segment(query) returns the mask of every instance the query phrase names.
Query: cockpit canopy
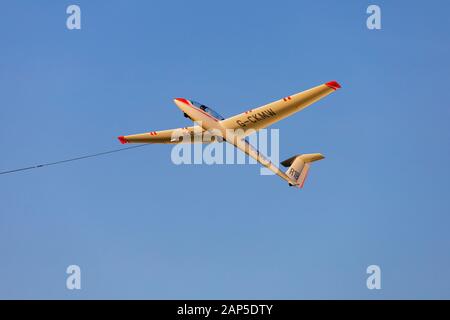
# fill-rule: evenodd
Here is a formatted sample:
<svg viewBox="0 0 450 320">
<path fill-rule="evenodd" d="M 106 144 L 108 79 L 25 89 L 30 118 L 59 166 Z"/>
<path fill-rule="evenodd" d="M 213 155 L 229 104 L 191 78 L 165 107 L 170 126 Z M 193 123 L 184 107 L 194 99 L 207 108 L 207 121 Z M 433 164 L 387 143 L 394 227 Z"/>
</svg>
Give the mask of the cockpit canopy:
<svg viewBox="0 0 450 320">
<path fill-rule="evenodd" d="M 191 100 L 192 105 L 193 105 L 198 108 L 204 111 L 209 114 L 213 117 L 219 120 L 224 120 L 225 118 L 210 108 L 206 106 L 195 101 L 193 101 Z"/>
</svg>

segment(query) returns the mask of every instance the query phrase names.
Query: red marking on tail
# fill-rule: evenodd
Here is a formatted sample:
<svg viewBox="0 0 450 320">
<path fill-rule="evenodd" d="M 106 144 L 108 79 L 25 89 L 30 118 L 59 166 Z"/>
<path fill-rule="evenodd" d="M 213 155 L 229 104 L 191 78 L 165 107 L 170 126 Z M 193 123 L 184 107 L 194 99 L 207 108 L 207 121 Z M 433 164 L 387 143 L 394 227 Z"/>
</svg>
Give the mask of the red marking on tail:
<svg viewBox="0 0 450 320">
<path fill-rule="evenodd" d="M 308 176 L 309 171 L 309 169 L 306 173 L 304 178 L 300 186 L 299 187 L 299 188 L 303 188 L 303 187 Z"/>
</svg>

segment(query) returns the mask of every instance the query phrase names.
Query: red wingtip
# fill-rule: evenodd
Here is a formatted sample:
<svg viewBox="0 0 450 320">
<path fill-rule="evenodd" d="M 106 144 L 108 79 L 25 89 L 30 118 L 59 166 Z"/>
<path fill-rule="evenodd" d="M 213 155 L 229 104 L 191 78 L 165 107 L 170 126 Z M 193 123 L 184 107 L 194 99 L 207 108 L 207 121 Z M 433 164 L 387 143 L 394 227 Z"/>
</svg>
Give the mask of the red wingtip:
<svg viewBox="0 0 450 320">
<path fill-rule="evenodd" d="M 129 142 L 124 138 L 126 137 L 123 136 L 119 136 L 118 139 L 121 143 L 121 144 L 125 144 Z"/>
<path fill-rule="evenodd" d="M 342 87 L 341 86 L 337 81 L 331 81 L 324 84 L 326 85 L 334 90 L 336 90 Z"/>
</svg>

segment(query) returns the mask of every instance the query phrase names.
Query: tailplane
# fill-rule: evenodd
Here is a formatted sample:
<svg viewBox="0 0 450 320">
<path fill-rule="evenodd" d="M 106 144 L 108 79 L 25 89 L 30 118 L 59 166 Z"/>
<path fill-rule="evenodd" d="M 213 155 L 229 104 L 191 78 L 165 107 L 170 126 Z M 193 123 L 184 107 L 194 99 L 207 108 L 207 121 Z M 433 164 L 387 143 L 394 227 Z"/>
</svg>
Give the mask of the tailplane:
<svg viewBox="0 0 450 320">
<path fill-rule="evenodd" d="M 291 186 L 297 186 L 301 189 L 303 187 L 309 171 L 310 165 L 313 162 L 324 159 L 323 155 L 319 153 L 315 153 L 313 154 L 307 154 L 297 155 L 290 158 L 280 163 L 284 166 L 288 168 L 286 174 L 292 181 Z"/>
</svg>

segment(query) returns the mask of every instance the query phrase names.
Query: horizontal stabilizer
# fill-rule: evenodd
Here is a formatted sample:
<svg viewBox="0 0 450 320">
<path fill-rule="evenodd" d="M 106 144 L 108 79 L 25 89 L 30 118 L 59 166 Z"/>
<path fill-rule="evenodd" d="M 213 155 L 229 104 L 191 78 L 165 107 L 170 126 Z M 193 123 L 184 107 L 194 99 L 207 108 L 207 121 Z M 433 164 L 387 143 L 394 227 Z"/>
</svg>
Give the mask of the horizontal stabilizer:
<svg viewBox="0 0 450 320">
<path fill-rule="evenodd" d="M 286 174 L 292 182 L 290 182 L 290 185 L 297 186 L 300 188 L 302 188 L 306 179 L 308 172 L 310 168 L 310 163 L 323 159 L 325 159 L 323 155 L 319 153 L 315 153 L 311 154 L 307 154 L 297 155 L 290 158 L 280 163 L 284 166 L 288 168 Z"/>
<path fill-rule="evenodd" d="M 292 157 L 281 162 L 281 165 L 285 166 L 283 167 L 287 167 L 291 166 L 292 162 L 298 157 L 301 157 L 305 163 L 308 163 L 324 159 L 324 157 L 322 154 L 318 153 L 313 153 L 315 154 L 310 154 L 296 155 Z"/>
</svg>

